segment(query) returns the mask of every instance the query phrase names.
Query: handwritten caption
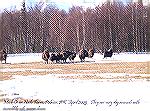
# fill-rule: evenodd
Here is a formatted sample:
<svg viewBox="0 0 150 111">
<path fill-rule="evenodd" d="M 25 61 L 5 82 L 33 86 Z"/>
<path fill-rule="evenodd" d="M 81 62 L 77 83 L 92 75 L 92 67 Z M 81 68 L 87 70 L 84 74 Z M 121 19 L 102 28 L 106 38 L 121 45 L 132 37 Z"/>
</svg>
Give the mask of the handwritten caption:
<svg viewBox="0 0 150 111">
<path fill-rule="evenodd" d="M 104 105 L 104 104 L 110 107 L 113 106 L 125 105 L 132 104 L 132 105 L 135 104 L 140 104 L 141 100 L 140 102 L 140 99 L 136 100 L 132 100 L 132 99 L 128 101 L 119 101 L 118 99 L 111 101 L 113 100 L 109 101 L 105 101 L 101 100 L 101 101 L 96 99 L 90 100 L 79 100 L 81 99 L 73 100 L 56 100 L 52 99 L 50 100 L 42 101 L 38 99 L 34 100 L 35 99 L 18 99 L 14 98 L 16 99 L 4 99 L 4 104 L 45 104 L 56 105 L 54 104 L 58 105 L 62 105 L 60 104 L 65 105 L 71 105 L 69 106 L 78 105 L 96 105 L 94 106 Z"/>
<path fill-rule="evenodd" d="M 17 106 L 13 106 L 10 108 L 3 108 L 3 111 L 45 111 L 46 109 L 47 108 L 42 108 L 39 106 L 36 108 L 31 107 L 33 108 L 29 107 L 31 108 L 25 106 L 21 107 Z"/>
</svg>

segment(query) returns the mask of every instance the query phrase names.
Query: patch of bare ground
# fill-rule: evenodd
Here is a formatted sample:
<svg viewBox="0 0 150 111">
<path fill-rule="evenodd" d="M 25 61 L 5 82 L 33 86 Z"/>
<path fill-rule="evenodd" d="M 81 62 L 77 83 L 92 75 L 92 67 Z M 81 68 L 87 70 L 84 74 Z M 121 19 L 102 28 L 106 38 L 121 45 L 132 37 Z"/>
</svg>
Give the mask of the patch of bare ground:
<svg viewBox="0 0 150 111">
<path fill-rule="evenodd" d="M 0 72 L 0 78 L 1 82 L 3 80 L 12 79 L 12 76 L 15 75 L 21 75 L 25 76 L 32 75 L 38 75 L 55 74 L 87 74 L 87 76 L 77 76 L 79 75 L 72 77 L 73 76 L 65 77 L 61 76 L 59 77 L 66 78 L 71 78 L 88 79 L 104 79 L 100 77 L 97 77 L 93 74 L 110 73 L 119 73 L 136 74 L 150 74 L 149 70 L 150 68 L 149 66 L 150 62 L 126 62 L 108 63 L 86 63 L 86 62 L 82 64 L 52 64 L 36 63 L 18 64 L 0 64 L 0 68 L 5 69 L 24 69 L 24 71 L 19 71 L 21 70 L 15 71 Z M 88 76 L 88 74 L 92 74 L 94 76 Z M 46 69 L 44 70 L 38 70 L 38 69 Z M 135 77 L 138 78 L 143 78 L 141 77 Z M 149 78 L 149 75 L 148 77 L 145 78 Z M 31 70 L 34 69 L 34 71 Z M 37 71 L 36 70 L 37 68 Z M 56 69 L 58 70 L 55 70 Z"/>
</svg>

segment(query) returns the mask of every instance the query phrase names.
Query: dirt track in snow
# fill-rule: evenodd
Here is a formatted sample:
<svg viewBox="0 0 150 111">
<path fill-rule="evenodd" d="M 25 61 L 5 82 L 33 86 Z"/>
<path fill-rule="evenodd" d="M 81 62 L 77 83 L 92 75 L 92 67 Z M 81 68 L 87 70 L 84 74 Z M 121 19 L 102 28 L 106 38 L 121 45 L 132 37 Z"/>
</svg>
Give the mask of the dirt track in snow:
<svg viewBox="0 0 150 111">
<path fill-rule="evenodd" d="M 106 63 L 93 63 L 87 62 L 80 64 L 82 63 L 78 63 L 60 64 L 45 64 L 41 62 L 40 63 L 36 63 L 18 64 L 0 64 L 1 71 L 0 74 L 0 80 L 5 80 L 12 79 L 12 76 L 15 75 L 22 75 L 26 76 L 31 75 L 37 75 L 56 74 L 77 74 L 76 76 L 58 76 L 61 78 L 82 79 L 104 79 L 100 77 L 98 77 L 94 74 L 111 73 L 117 73 L 136 74 L 150 74 L 150 62 L 124 62 Z M 144 77 L 139 76 L 132 76 L 135 77 L 136 79 L 140 79 Z M 150 79 L 150 76 L 146 76 L 143 78 L 147 78 Z M 78 74 L 82 74 L 84 75 L 82 76 L 78 76 Z M 127 78 L 125 77 L 119 77 L 122 78 Z M 89 73 L 90 75 L 90 76 L 88 75 Z M 92 73 L 92 77 L 91 75 Z"/>
</svg>

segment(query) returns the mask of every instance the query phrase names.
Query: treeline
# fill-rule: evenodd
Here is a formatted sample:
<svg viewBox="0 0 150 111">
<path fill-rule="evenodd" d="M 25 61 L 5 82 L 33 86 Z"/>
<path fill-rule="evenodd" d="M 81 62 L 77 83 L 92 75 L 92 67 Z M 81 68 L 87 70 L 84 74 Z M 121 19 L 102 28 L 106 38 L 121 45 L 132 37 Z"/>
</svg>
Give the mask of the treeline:
<svg viewBox="0 0 150 111">
<path fill-rule="evenodd" d="M 94 9 L 88 8 L 85 10 L 81 7 L 74 7 L 70 8 L 68 12 L 61 10 L 54 6 L 50 5 L 43 9 L 43 5 L 41 2 L 33 7 L 26 8 L 24 2 L 22 5 L 22 9 L 19 11 L 15 10 L 11 11 L 5 10 L 0 13 L 0 49 L 4 48 L 8 53 L 13 53 L 36 52 L 41 52 L 46 48 L 53 52 L 56 52 L 62 50 L 70 50 L 78 52 L 81 47 L 89 48 L 94 47 L 97 52 L 103 52 L 108 49 L 112 47 L 115 52 L 124 52 L 122 51 L 131 52 L 150 52 L 150 5 L 144 6 L 142 2 L 130 3 L 126 4 L 126 5 L 120 2 L 112 2 L 107 1 L 103 5 L 99 6 L 96 5 Z"/>
</svg>

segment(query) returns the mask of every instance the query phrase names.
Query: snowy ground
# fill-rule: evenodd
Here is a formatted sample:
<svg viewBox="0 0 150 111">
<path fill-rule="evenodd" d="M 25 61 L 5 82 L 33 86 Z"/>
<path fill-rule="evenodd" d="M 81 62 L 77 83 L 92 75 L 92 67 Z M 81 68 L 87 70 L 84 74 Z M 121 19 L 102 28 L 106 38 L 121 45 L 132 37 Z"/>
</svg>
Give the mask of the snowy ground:
<svg viewBox="0 0 150 111">
<path fill-rule="evenodd" d="M 112 56 L 112 58 L 103 59 L 103 55 L 101 54 L 96 53 L 93 58 L 87 58 L 84 60 L 88 61 L 100 63 L 113 62 L 118 62 L 116 61 L 121 62 L 141 62 L 150 61 L 150 54 L 141 53 L 141 54 L 126 53 L 122 53 L 118 54 L 117 53 Z M 42 60 L 42 54 L 40 53 L 32 53 L 28 54 L 28 53 L 26 54 L 8 54 L 7 62 L 12 64 L 13 63 L 21 63 L 36 62 L 41 62 Z M 79 57 L 78 56 L 77 54 L 77 58 L 76 56 L 75 61 L 80 61 Z"/>
<path fill-rule="evenodd" d="M 106 81 L 100 82 L 96 80 L 85 80 L 63 79 L 59 79 L 55 76 L 59 76 L 57 75 L 47 75 L 43 76 L 14 76 L 15 79 L 11 80 L 3 81 L 0 82 L 0 88 L 4 94 L 8 94 L 4 97 L 7 98 L 12 99 L 17 98 L 34 99 L 34 100 L 38 99 L 42 101 L 47 101 L 46 103 L 40 104 L 19 104 L 15 103 L 9 104 L 7 102 L 4 104 L 0 105 L 1 111 L 3 111 L 3 108 L 11 108 L 15 106 L 18 106 L 18 108 L 38 108 L 40 105 L 40 108 L 47 108 L 44 110 L 49 111 L 105 111 L 149 111 L 150 99 L 149 100 L 150 88 L 150 82 L 144 80 L 137 80 L 139 81 L 134 80 L 127 82 L 108 82 Z M 119 104 L 116 102 L 125 102 Z M 18 102 L 16 101 L 14 100 L 14 102 Z"/>
<path fill-rule="evenodd" d="M 62 74 L 52 74 L 40 76 L 32 75 L 34 76 L 22 76 L 16 75 L 12 77 L 15 79 L 10 80 L 0 81 L 0 100 L 5 97 L 5 103 L 0 102 L 0 111 L 11 111 L 10 109 L 8 110 L 7 108 L 15 108 L 11 110 L 14 111 L 40 111 L 38 110 L 45 111 L 149 111 L 150 101 L 150 79 L 130 79 L 125 82 L 115 82 L 111 81 L 113 77 L 124 76 L 134 76 L 134 74 L 130 75 L 131 74 L 117 74 L 98 74 L 98 76 L 105 77 L 109 78 L 109 81 L 104 79 L 100 80 L 92 79 L 94 80 L 89 80 L 58 78 Z M 103 56 L 99 54 L 95 54 L 92 59 L 86 58 L 86 61 L 92 61 L 89 63 L 93 63 L 126 62 L 143 62 L 150 61 L 150 54 L 136 54 L 123 53 L 119 54 L 115 54 L 112 58 L 103 59 Z M 19 55 L 8 55 L 8 63 L 19 63 L 38 62 L 42 62 L 41 54 L 21 54 Z M 21 98 L 21 101 L 30 100 L 34 100 L 38 99 L 38 101 L 42 101 L 42 104 L 37 104 L 15 103 L 20 100 L 16 98 Z M 2 69 L 1 72 L 9 71 L 12 72 L 12 69 Z M 71 76 L 75 74 L 65 74 L 62 76 Z M 147 76 L 150 74 L 142 74 L 139 76 Z M 78 56 L 74 61 L 79 61 Z M 21 71 L 24 71 L 24 69 L 17 69 Z M 34 108 L 32 110 L 27 108 Z"/>
</svg>

